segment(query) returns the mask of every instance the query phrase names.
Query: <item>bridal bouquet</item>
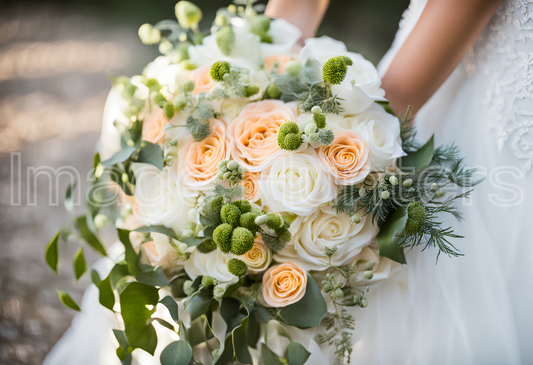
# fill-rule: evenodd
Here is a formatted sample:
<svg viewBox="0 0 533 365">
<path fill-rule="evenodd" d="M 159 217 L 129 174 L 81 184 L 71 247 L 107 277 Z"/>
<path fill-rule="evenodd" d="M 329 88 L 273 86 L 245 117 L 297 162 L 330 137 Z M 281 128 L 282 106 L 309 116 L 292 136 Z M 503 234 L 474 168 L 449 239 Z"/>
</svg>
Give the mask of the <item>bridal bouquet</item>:
<svg viewBox="0 0 533 365">
<path fill-rule="evenodd" d="M 118 316 L 120 328 L 114 329 L 118 357 L 127 365 L 141 349 L 163 364 L 281 364 L 327 363 L 330 354 L 348 363 L 352 355 L 353 307 L 367 307 L 367 292 L 405 262 L 404 249 L 421 245 L 452 256 L 460 254 L 447 239 L 457 236 L 437 220 L 441 211 L 460 218 L 453 202 L 469 193 L 456 194 L 448 187 L 472 187 L 472 170 L 465 169 L 454 145 L 435 148 L 431 138 L 424 146 L 417 143 L 409 119 L 391 114 L 375 67 L 359 54 L 348 52 L 344 44 L 326 37 L 308 40 L 299 52 L 294 51 L 301 32 L 281 19 L 272 20 L 260 14 L 261 8 L 243 0 L 219 10 L 208 35 L 197 28 L 203 12 L 187 0 L 178 2 L 175 9 L 177 19 L 140 27 L 139 35 L 144 44 L 159 44 L 160 56 L 147 66 L 142 75 L 115 78 L 105 111 L 101 153 L 94 157 L 94 175 L 86 198 L 87 214 L 72 218 L 77 237 L 115 263 L 107 274 L 90 270 L 91 281 L 98 287 L 100 303 Z M 68 225 L 50 241 L 45 255 L 49 266 L 57 272 L 59 237 L 69 238 Z M 110 221 L 117 229 L 119 242 L 107 250 L 98 235 Z M 81 245 L 73 261 L 77 279 L 88 270 Z M 60 300 L 70 308 L 80 310 L 69 294 L 59 291 Z M 72 184 L 67 190 L 65 204 L 72 213 Z"/>
</svg>

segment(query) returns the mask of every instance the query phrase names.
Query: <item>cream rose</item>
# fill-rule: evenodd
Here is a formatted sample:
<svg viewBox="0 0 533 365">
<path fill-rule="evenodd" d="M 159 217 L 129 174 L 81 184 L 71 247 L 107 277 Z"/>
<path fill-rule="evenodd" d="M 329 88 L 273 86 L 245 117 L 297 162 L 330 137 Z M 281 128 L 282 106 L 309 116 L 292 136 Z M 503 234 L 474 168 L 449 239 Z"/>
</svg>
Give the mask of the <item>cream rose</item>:
<svg viewBox="0 0 533 365">
<path fill-rule="evenodd" d="M 187 217 L 187 213 L 195 205 L 195 199 L 183 197 L 178 190 L 174 173 L 168 167 L 160 171 L 155 166 L 148 164 L 136 163 L 132 165 L 136 180 L 135 183 L 135 196 L 137 208 L 134 211 L 139 222 L 145 225 L 164 225 L 173 229 L 176 233 L 180 232 L 184 225 L 188 222 Z"/>
<path fill-rule="evenodd" d="M 263 57 L 267 57 L 273 55 L 290 54 L 296 44 L 301 37 L 302 33 L 297 27 L 288 22 L 283 19 L 273 19 L 270 24 L 269 34 L 272 38 L 272 43 L 261 43 L 260 45 Z"/>
<path fill-rule="evenodd" d="M 194 280 L 196 277 L 208 275 L 218 280 L 219 284 L 225 284 L 237 282 L 238 278 L 229 272 L 227 268 L 227 265 L 232 256 L 223 253 L 217 249 L 206 254 L 202 253 L 195 249 L 191 254 L 190 258 L 184 263 L 185 272 Z"/>
<path fill-rule="evenodd" d="M 282 124 L 289 120 L 296 121 L 297 113 L 295 103 L 286 103 L 276 100 L 264 100 L 247 105 L 235 119 L 231 123 L 229 129 L 229 133 L 233 141 L 232 152 L 232 157 L 242 165 L 247 170 L 253 172 L 261 171 L 267 168 L 276 160 L 287 153 L 277 145 L 277 131 Z"/>
<path fill-rule="evenodd" d="M 335 133 L 335 138 L 331 144 L 327 146 L 322 145 L 317 152 L 321 163 L 324 170 L 332 175 L 337 185 L 353 185 L 362 182 L 370 172 L 371 165 L 368 157 L 369 153 L 369 149 L 367 144 L 358 134 L 351 131 L 340 131 Z"/>
<path fill-rule="evenodd" d="M 261 173 L 257 172 L 252 173 L 247 171 L 244 175 L 243 185 L 246 189 L 246 193 L 244 197 L 247 200 L 251 202 L 256 202 L 260 197 L 260 189 L 259 184 Z"/>
<path fill-rule="evenodd" d="M 376 100 L 384 100 L 385 93 L 381 86 L 381 79 L 376 69 L 373 64 L 357 53 L 348 52 L 344 43 L 325 36 L 318 38 L 314 38 L 306 40 L 305 46 L 300 53 L 299 58 L 304 66 L 308 60 L 316 60 L 321 66 L 330 58 L 343 55 L 349 57 L 352 61 L 352 65 L 348 67 L 347 74 L 343 82 L 339 85 L 332 85 L 331 89 L 332 93 L 340 98 L 339 102 L 345 114 L 356 114 L 364 111 Z"/>
<path fill-rule="evenodd" d="M 386 112 L 380 105 L 375 104 L 363 113 L 354 116 L 354 121 L 352 129 L 358 133 L 368 143 L 370 150 L 370 159 L 374 167 L 388 167 L 392 165 L 396 159 L 404 155 L 401 145 L 400 128 L 400 123 L 398 118 Z"/>
<path fill-rule="evenodd" d="M 149 263 L 154 267 L 161 266 L 165 269 L 170 269 L 175 267 L 176 265 L 175 261 L 178 257 L 178 252 L 176 252 L 172 246 L 169 241 L 171 238 L 165 235 L 158 233 L 151 233 L 150 235 L 153 241 L 146 242 L 142 245 L 143 251 L 147 258 Z"/>
<path fill-rule="evenodd" d="M 162 143 L 165 136 L 165 131 L 164 129 L 168 121 L 167 120 L 164 113 L 162 108 L 157 108 L 144 120 L 142 130 L 142 138 L 146 141 L 153 143 Z"/>
<path fill-rule="evenodd" d="M 257 237 L 254 244 L 253 248 L 244 255 L 240 256 L 240 259 L 244 261 L 247 264 L 249 272 L 254 273 L 261 273 L 265 271 L 269 266 L 272 261 L 272 252 L 265 245 L 262 241 L 260 237 Z"/>
<path fill-rule="evenodd" d="M 290 61 L 294 59 L 294 58 L 288 55 L 274 55 L 266 57 L 265 58 L 264 60 L 265 68 L 269 73 L 271 71 L 276 64 L 277 62 L 277 71 L 280 75 L 281 74 L 285 73 L 285 64 Z"/>
<path fill-rule="evenodd" d="M 286 263 L 274 266 L 267 270 L 263 277 L 263 298 L 267 304 L 273 307 L 284 307 L 297 302 L 305 296 L 307 281 L 307 273 L 300 267 L 292 263 Z"/>
<path fill-rule="evenodd" d="M 268 170 L 262 172 L 261 176 L 260 185 L 262 196 L 262 203 L 272 210 L 278 212 L 290 212 L 302 216 L 308 216 L 314 213 L 319 206 L 332 200 L 336 197 L 336 189 L 331 176 L 326 174 L 323 170 L 314 150 L 310 148 L 303 152 L 289 155 L 282 158 L 273 163 L 272 167 Z"/>
<path fill-rule="evenodd" d="M 215 179 L 218 171 L 217 164 L 221 161 L 230 157 L 230 142 L 228 138 L 226 124 L 219 119 L 211 118 L 209 121 L 211 125 L 211 134 L 201 141 L 197 142 L 189 135 L 187 141 L 179 151 L 178 180 L 188 189 L 196 191 L 200 191 L 210 187 Z"/>
<path fill-rule="evenodd" d="M 332 264 L 339 266 L 350 264 L 364 247 L 370 245 L 379 231 L 378 227 L 371 222 L 371 218 L 367 216 L 362 217 L 360 224 L 354 224 L 346 214 L 338 214 L 332 207 L 322 206 L 315 213 L 308 217 L 299 216 L 291 225 L 290 230 L 293 236 L 292 241 L 281 251 L 274 255 L 274 260 L 278 262 L 295 262 L 307 270 L 325 270 L 328 266 L 328 260 L 324 252 L 326 246 L 330 247 L 336 246 L 337 250 L 332 257 Z"/>
<path fill-rule="evenodd" d="M 212 79 L 210 75 L 210 71 L 211 67 L 210 65 L 206 65 L 198 68 L 190 72 L 189 76 L 195 83 L 195 87 L 193 91 L 195 95 L 202 93 L 206 93 L 216 86 L 216 83 Z"/>
</svg>

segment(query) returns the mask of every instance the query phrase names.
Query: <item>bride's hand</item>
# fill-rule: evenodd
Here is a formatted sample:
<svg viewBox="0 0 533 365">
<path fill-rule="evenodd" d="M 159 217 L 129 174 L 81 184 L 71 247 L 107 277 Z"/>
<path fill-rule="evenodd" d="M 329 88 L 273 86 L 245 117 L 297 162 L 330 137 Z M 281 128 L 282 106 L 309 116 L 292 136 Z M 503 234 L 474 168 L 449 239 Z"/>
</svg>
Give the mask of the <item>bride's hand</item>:
<svg viewBox="0 0 533 365">
<path fill-rule="evenodd" d="M 473 45 L 503 0 L 429 0 L 419 20 L 393 61 L 383 79 L 383 87 L 393 110 L 397 113 L 404 113 L 410 104 L 414 115 L 418 111 L 448 77 Z"/>
<path fill-rule="evenodd" d="M 318 28 L 327 9 L 330 0 L 270 0 L 267 5 L 265 12 L 266 15 L 272 18 L 283 18 L 299 28 L 303 34 L 299 42 L 303 45 L 303 42 L 308 38 L 314 37 Z"/>
</svg>

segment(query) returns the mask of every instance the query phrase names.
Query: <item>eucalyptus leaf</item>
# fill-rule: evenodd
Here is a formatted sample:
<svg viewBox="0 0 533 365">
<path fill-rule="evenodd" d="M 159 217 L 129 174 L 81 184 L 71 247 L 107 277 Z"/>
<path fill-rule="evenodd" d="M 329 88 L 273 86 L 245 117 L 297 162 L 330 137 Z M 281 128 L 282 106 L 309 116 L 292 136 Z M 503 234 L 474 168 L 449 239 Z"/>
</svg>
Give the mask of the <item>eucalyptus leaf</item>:
<svg viewBox="0 0 533 365">
<path fill-rule="evenodd" d="M 119 239 L 123 244 L 125 248 L 125 258 L 128 269 L 131 275 L 136 275 L 142 271 L 139 265 L 139 258 L 137 254 L 133 248 L 131 242 L 129 238 L 129 232 L 131 231 L 121 229 L 117 229 L 118 233 Z"/>
<path fill-rule="evenodd" d="M 49 267 L 57 274 L 57 271 L 59 258 L 58 243 L 60 232 L 58 231 L 52 238 L 49 242 L 46 249 L 46 256 L 45 254 L 46 261 Z"/>
<path fill-rule="evenodd" d="M 270 350 L 266 344 L 262 343 L 261 346 L 261 354 L 264 365 L 284 365 L 287 363 L 284 361 L 277 355 L 272 351 Z"/>
<path fill-rule="evenodd" d="M 201 214 L 199 215 L 200 223 L 201 225 L 205 227 L 212 226 L 216 225 L 214 224 L 216 223 L 207 218 Z"/>
<path fill-rule="evenodd" d="M 158 170 L 162 171 L 164 164 L 163 153 L 160 146 L 156 144 L 145 141 L 143 141 L 141 145 L 142 146 L 140 150 L 138 155 L 137 162 L 150 164 L 156 167 Z"/>
<path fill-rule="evenodd" d="M 380 256 L 386 257 L 402 264 L 406 264 L 405 254 L 399 244 L 400 238 L 399 234 L 405 227 L 407 220 L 407 208 L 399 208 L 390 215 L 380 229 L 377 239 Z"/>
<path fill-rule="evenodd" d="M 93 169 L 96 170 L 98 166 L 101 162 L 100 154 L 98 152 L 94 155 L 93 160 Z"/>
<path fill-rule="evenodd" d="M 164 287 L 170 285 L 163 271 L 162 266 L 159 266 L 151 271 L 147 272 L 141 272 L 135 275 L 136 280 L 145 284 L 158 287 Z"/>
<path fill-rule="evenodd" d="M 90 229 L 87 222 L 87 218 L 84 214 L 84 216 L 77 217 L 76 224 L 78 231 L 83 239 L 93 248 L 98 252 L 105 256 L 107 256 L 106 250 L 100 241 L 94 233 Z"/>
<path fill-rule="evenodd" d="M 64 202 L 64 206 L 68 213 L 73 214 L 74 214 L 74 205 L 72 197 L 72 193 L 74 190 L 77 184 L 77 179 L 74 179 L 67 187 L 66 189 Z"/>
<path fill-rule="evenodd" d="M 124 332 L 119 330 L 113 329 L 113 332 L 116 338 L 119 343 L 119 346 L 116 351 L 117 355 L 121 361 L 122 365 L 130 365 L 131 363 L 132 357 L 130 352 L 128 352 L 129 346 L 127 339 Z"/>
<path fill-rule="evenodd" d="M 247 325 L 249 318 L 249 313 L 247 309 L 247 314 L 241 321 L 240 325 L 235 328 L 232 332 L 233 346 L 235 359 L 241 364 L 253 364 L 252 358 L 248 349 L 247 329 Z"/>
<path fill-rule="evenodd" d="M 110 274 L 103 280 L 102 280 L 98 286 L 99 290 L 99 301 L 103 306 L 112 311 L 115 303 L 115 296 L 111 285 Z"/>
<path fill-rule="evenodd" d="M 132 196 L 133 194 L 128 183 L 123 180 L 123 176 L 125 176 L 128 174 L 124 175 L 125 171 L 117 166 L 112 166 L 112 167 L 109 171 L 109 175 L 110 179 L 120 186 L 123 191 L 126 195 Z"/>
<path fill-rule="evenodd" d="M 186 307 L 186 309 L 189 313 L 192 321 L 193 321 L 201 315 L 206 313 L 213 299 L 210 293 L 206 290 L 200 290 L 195 296 L 191 298 Z"/>
<path fill-rule="evenodd" d="M 295 341 L 291 341 L 288 347 L 287 355 L 290 365 L 304 365 L 308 359 L 311 353 L 306 350 L 303 345 Z"/>
<path fill-rule="evenodd" d="M 129 343 L 132 348 L 140 348 L 152 355 L 154 354 L 157 344 L 157 336 L 150 319 L 156 308 L 159 297 L 157 288 L 138 282 L 131 282 L 126 284 L 120 295 L 121 311 L 122 317 L 124 321 L 125 333 Z"/>
<path fill-rule="evenodd" d="M 60 302 L 67 307 L 74 310 L 79 311 L 81 310 L 77 303 L 71 298 L 69 294 L 58 289 L 57 291 Z"/>
<path fill-rule="evenodd" d="M 132 146 L 126 146 L 116 153 L 110 158 L 107 160 L 100 162 L 104 166 L 111 166 L 125 161 L 130 158 L 134 151 L 135 152 L 137 148 Z"/>
<path fill-rule="evenodd" d="M 433 157 L 434 151 L 434 136 L 430 136 L 432 137 L 426 142 L 426 144 L 416 151 L 408 153 L 407 155 L 400 158 L 398 163 L 398 167 L 403 171 L 408 173 L 412 173 L 420 171 L 424 169 L 429 166 Z"/>
<path fill-rule="evenodd" d="M 170 343 L 162 352 L 160 358 L 161 365 L 189 365 L 191 361 L 193 353 L 191 348 L 185 341 L 180 340 Z"/>
<path fill-rule="evenodd" d="M 179 322 L 178 307 L 178 306 L 175 300 L 170 296 L 167 296 L 162 299 L 159 302 L 165 306 L 168 310 L 173 320 L 177 323 Z"/>
<path fill-rule="evenodd" d="M 93 269 L 91 269 L 90 272 L 91 281 L 98 287 L 100 284 L 101 283 L 101 279 L 97 271 Z"/>
<path fill-rule="evenodd" d="M 307 275 L 307 282 L 306 291 L 304 297 L 296 303 L 283 307 L 279 311 L 279 319 L 288 324 L 300 328 L 308 328 L 318 326 L 321 322 L 327 312 L 327 307 L 323 297 L 317 284 L 313 278 L 309 275 Z"/>
<path fill-rule="evenodd" d="M 77 281 L 87 270 L 87 266 L 85 258 L 83 251 L 83 247 L 80 247 L 76 253 L 74 258 L 73 265 L 75 276 Z"/>
<path fill-rule="evenodd" d="M 143 226 L 136 229 L 134 231 L 142 233 L 160 233 L 168 236 L 175 239 L 179 239 L 178 238 L 175 233 L 171 228 L 166 227 L 162 225 L 152 225 L 148 226 Z"/>
<path fill-rule="evenodd" d="M 251 313 L 248 320 L 246 332 L 247 332 L 247 338 L 248 346 L 252 347 L 252 348 L 256 349 L 260 336 L 260 326 L 259 321 L 258 321 L 256 316 L 256 312 L 255 311 Z"/>
<path fill-rule="evenodd" d="M 208 240 L 209 240 L 213 239 L 210 237 L 189 237 L 191 238 L 181 239 L 180 242 L 187 244 L 188 247 L 191 247 L 196 246 Z"/>
</svg>

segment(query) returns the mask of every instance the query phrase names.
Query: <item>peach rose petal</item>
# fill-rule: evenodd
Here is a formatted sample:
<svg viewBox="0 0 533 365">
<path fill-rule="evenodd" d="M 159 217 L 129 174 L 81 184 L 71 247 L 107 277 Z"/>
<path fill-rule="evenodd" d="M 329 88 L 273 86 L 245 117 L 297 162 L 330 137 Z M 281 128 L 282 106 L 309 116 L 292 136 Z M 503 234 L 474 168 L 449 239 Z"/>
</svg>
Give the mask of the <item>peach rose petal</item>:
<svg viewBox="0 0 533 365">
<path fill-rule="evenodd" d="M 276 61 L 278 65 L 277 72 L 278 74 L 282 74 L 285 73 L 285 64 L 290 61 L 296 58 L 294 58 L 287 55 L 273 55 L 267 57 L 263 59 L 265 66 L 266 69 L 269 73 L 271 71 L 276 63 Z"/>
<path fill-rule="evenodd" d="M 229 158 L 230 148 L 230 143 L 227 133 L 227 128 L 225 122 L 219 119 L 211 118 L 209 121 L 211 125 L 211 135 L 199 142 L 190 137 L 180 152 L 180 163 L 178 169 L 178 178 L 183 181 L 185 185 L 193 189 L 207 185 L 215 179 L 217 174 L 217 164 L 222 160 Z"/>
<path fill-rule="evenodd" d="M 264 100 L 247 105 L 235 119 L 231 123 L 229 129 L 229 133 L 233 141 L 232 152 L 232 157 L 247 170 L 253 172 L 261 171 L 267 168 L 277 159 L 287 153 L 277 145 L 277 131 L 282 124 L 289 120 L 296 121 L 297 113 L 295 103 L 286 103 L 276 100 Z"/>
<path fill-rule="evenodd" d="M 210 71 L 211 67 L 210 65 L 205 65 L 207 66 L 200 67 L 190 72 L 190 77 L 195 83 L 195 89 L 193 90 L 193 94 L 197 95 L 201 93 L 206 93 L 213 88 L 216 84 L 212 79 L 210 75 Z"/>
<path fill-rule="evenodd" d="M 320 147 L 317 152 L 319 159 L 324 170 L 332 175 L 337 185 L 352 185 L 362 182 L 370 172 L 371 166 L 369 158 L 369 148 L 367 144 L 357 133 L 350 131 L 343 131 L 341 132 L 335 132 L 335 140 L 329 145 Z"/>
<path fill-rule="evenodd" d="M 153 143 L 161 143 L 165 136 L 164 126 L 168 123 L 162 108 L 157 108 L 145 119 L 143 123 L 142 134 L 142 138 L 146 141 Z"/>
<path fill-rule="evenodd" d="M 297 302 L 302 299 L 306 292 L 307 278 L 307 273 L 300 267 L 292 263 L 284 263 L 279 265 L 274 266 L 267 270 L 263 277 L 263 296 L 266 303 L 273 307 L 284 307 Z"/>
<path fill-rule="evenodd" d="M 261 173 L 259 172 L 250 172 L 246 171 L 244 175 L 243 185 L 246 189 L 246 193 L 244 197 L 247 201 L 254 202 L 259 199 L 259 191 L 260 189 L 259 184 Z"/>
</svg>

